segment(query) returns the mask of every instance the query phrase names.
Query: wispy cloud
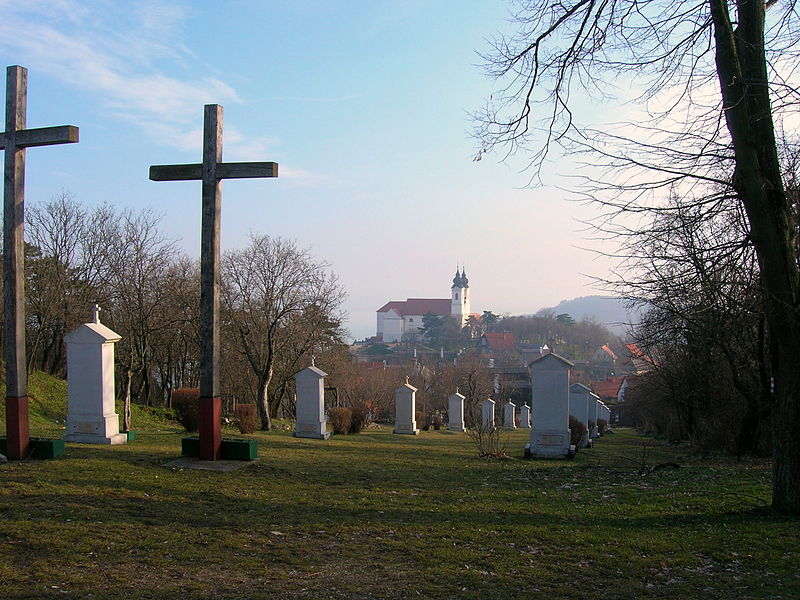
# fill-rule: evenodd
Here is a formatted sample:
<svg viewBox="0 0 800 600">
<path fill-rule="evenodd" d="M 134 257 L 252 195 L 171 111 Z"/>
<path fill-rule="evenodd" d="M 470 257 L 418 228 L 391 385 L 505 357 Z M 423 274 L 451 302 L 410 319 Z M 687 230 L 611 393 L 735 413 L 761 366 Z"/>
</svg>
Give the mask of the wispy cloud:
<svg viewBox="0 0 800 600">
<path fill-rule="evenodd" d="M 181 44 L 181 30 L 188 9 L 182 4 L 150 1 L 133 3 L 131 7 L 101 0 L 92 4 L 91 11 L 83 3 L 72 0 L 28 0 L 23 3 L 0 0 L 0 51 L 18 62 L 69 84 L 78 86 L 99 98 L 102 107 L 115 117 L 137 121 L 156 139 L 180 149 L 198 148 L 201 142 L 196 127 L 200 104 L 214 102 L 240 102 L 236 91 L 224 81 L 213 76 L 198 78 L 169 75 L 159 69 L 156 63 L 165 59 L 189 63 L 194 62 L 191 52 Z M 242 145 L 264 143 L 237 137 Z M 119 18 L 126 19 L 125 27 L 118 27 Z"/>
</svg>

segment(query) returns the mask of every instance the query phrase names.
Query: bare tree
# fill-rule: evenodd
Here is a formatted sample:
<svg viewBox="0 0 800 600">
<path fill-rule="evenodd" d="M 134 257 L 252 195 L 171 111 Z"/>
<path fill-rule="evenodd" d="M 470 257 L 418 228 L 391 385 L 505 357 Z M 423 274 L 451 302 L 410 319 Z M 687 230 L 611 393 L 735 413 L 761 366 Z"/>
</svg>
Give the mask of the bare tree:
<svg viewBox="0 0 800 600">
<path fill-rule="evenodd" d="M 226 254 L 223 258 L 223 288 L 222 299 L 226 309 L 226 318 L 237 336 L 239 348 L 257 379 L 257 404 L 263 430 L 269 430 L 271 426 L 269 391 L 279 353 L 289 341 L 293 325 L 303 314 L 316 311 L 329 317 L 336 317 L 345 294 L 335 276 L 327 271 L 327 263 L 314 261 L 306 250 L 298 247 L 293 241 L 265 235 L 251 235 L 250 245 L 245 249 Z M 308 336 L 309 349 L 313 348 L 314 336 Z"/>
<path fill-rule="evenodd" d="M 172 328 L 172 323 L 164 318 L 169 300 L 167 282 L 167 271 L 176 254 L 174 242 L 165 238 L 158 229 L 160 217 L 148 209 L 136 213 L 129 211 L 123 213 L 115 220 L 110 218 L 104 223 L 111 231 L 106 232 L 109 243 L 108 265 L 105 284 L 105 293 L 110 306 L 108 311 L 109 325 L 123 338 L 117 345 L 115 356 L 123 380 L 124 428 L 130 427 L 130 406 L 133 393 L 134 376 L 138 376 L 140 400 L 147 404 L 153 401 L 153 345 L 156 334 Z"/>
<path fill-rule="evenodd" d="M 515 19 L 520 28 L 516 36 L 495 40 L 493 51 L 487 58 L 491 73 L 502 80 L 501 92 L 478 118 L 483 153 L 502 146 L 509 153 L 521 148 L 532 149 L 532 164 L 538 169 L 555 145 L 592 156 L 590 161 L 606 170 L 589 180 L 582 193 L 609 208 L 613 215 L 659 209 L 669 190 L 676 190 L 685 203 L 708 208 L 734 197 L 747 216 L 749 239 L 755 248 L 770 346 L 769 365 L 774 384 L 773 455 L 773 508 L 782 512 L 800 514 L 800 441 L 795 433 L 800 423 L 800 373 L 794 361 L 800 353 L 800 278 L 797 267 L 797 235 L 793 223 L 794 204 L 784 188 L 775 135 L 775 121 L 796 107 L 800 95 L 791 78 L 797 69 L 799 28 L 795 1 L 724 0 L 643 2 L 639 0 L 571 1 L 540 0 L 521 3 Z M 605 100 L 617 93 L 613 83 L 619 77 L 633 77 L 642 91 L 638 99 L 654 118 L 615 128 L 580 127 L 576 113 L 576 92 Z M 533 110 L 543 105 L 545 117 L 538 127 L 533 121 Z"/>
</svg>

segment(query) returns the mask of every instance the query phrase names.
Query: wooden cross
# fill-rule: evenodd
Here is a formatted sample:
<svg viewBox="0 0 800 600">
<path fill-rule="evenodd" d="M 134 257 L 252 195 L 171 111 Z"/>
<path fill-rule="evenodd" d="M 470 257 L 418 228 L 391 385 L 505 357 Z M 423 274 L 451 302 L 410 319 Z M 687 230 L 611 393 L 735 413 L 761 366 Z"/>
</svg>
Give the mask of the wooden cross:
<svg viewBox="0 0 800 600">
<path fill-rule="evenodd" d="M 198 431 L 200 439 L 200 458 L 204 460 L 216 460 L 220 458 L 221 440 L 221 403 L 219 393 L 219 351 L 220 243 L 221 180 L 233 178 L 262 178 L 278 176 L 278 164 L 273 162 L 222 163 L 222 152 L 223 108 L 219 105 L 206 105 L 204 111 L 203 164 L 163 165 L 150 167 L 149 178 L 155 181 L 202 180 L 201 272 L 200 327 L 201 351 L 200 380 L 200 398 L 198 414 Z"/>
<path fill-rule="evenodd" d="M 24 256 L 24 194 L 25 152 L 27 147 L 79 142 L 79 129 L 73 126 L 60 126 L 26 130 L 27 87 L 27 69 L 20 66 L 7 67 L 5 131 L 0 134 L 0 149 L 5 149 L 4 190 L 3 268 L 4 298 L 4 353 L 6 364 L 6 407 L 7 453 L 10 459 L 21 459 L 26 456 L 29 443 L 29 437 L 25 329 Z"/>
</svg>

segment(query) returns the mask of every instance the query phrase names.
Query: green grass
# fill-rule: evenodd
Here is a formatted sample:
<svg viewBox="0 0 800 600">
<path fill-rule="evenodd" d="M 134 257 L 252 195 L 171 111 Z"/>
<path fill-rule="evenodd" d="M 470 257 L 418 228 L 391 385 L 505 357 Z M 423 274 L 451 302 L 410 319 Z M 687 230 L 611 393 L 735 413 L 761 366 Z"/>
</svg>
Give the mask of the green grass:
<svg viewBox="0 0 800 600">
<path fill-rule="evenodd" d="M 594 449 L 581 451 L 574 461 L 479 460 L 467 435 L 441 431 L 422 432 L 418 437 L 391 435 L 391 428 L 323 441 L 292 438 L 287 430 L 258 434 L 260 461 L 228 474 L 166 468 L 162 465 L 179 454 L 181 433 L 163 426 L 149 431 L 134 422 L 140 438 L 130 445 L 112 447 L 69 444 L 64 459 L 0 465 L 0 584 L 3 598 L 75 597 L 80 598 L 508 598 L 800 598 L 799 520 L 779 517 L 769 510 L 769 463 L 756 461 L 737 462 L 724 457 L 700 458 L 687 449 L 662 446 L 627 429 L 600 439 Z M 682 466 L 639 475 L 644 447 L 646 463 L 677 462 Z M 508 451 L 521 458 L 527 431 L 511 433 Z"/>
</svg>

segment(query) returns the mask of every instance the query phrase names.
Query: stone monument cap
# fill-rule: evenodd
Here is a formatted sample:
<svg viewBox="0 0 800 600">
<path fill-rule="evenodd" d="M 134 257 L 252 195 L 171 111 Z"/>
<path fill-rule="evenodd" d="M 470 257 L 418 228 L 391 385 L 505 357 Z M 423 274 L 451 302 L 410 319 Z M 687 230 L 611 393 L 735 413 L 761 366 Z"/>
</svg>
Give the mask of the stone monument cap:
<svg viewBox="0 0 800 600">
<path fill-rule="evenodd" d="M 302 370 L 295 374 L 295 378 L 298 375 L 308 373 L 313 374 L 320 378 L 328 376 L 328 374 L 317 367 L 313 365 L 313 361 L 312 365 Z"/>
<path fill-rule="evenodd" d="M 572 392 L 573 388 L 577 393 L 583 391 L 589 391 L 591 394 L 591 388 L 590 388 L 584 384 L 578 382 L 571 384 L 570 389 Z"/>
<path fill-rule="evenodd" d="M 549 352 L 538 357 L 531 361 L 527 366 L 531 367 L 536 363 L 541 364 L 545 364 L 545 361 L 550 362 L 554 360 L 559 361 L 569 368 L 574 367 L 574 363 L 552 352 Z"/>
<path fill-rule="evenodd" d="M 416 390 L 418 389 L 408 383 L 408 377 L 406 377 L 406 383 L 402 385 L 395 390 L 395 392 L 406 391 L 410 390 L 410 391 L 414 392 L 418 391 Z"/>
<path fill-rule="evenodd" d="M 102 324 L 98 323 L 85 323 L 63 337 L 65 342 L 83 344 L 117 342 L 121 340 L 121 336 Z"/>
</svg>

